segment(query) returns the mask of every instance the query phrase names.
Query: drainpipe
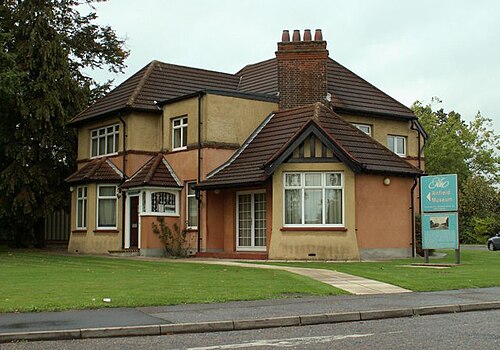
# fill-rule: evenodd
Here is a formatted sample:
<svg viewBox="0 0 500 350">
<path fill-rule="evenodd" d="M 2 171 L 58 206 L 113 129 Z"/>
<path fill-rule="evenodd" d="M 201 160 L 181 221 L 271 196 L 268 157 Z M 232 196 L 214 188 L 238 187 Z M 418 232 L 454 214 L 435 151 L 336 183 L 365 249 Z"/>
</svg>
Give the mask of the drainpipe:
<svg viewBox="0 0 500 350">
<path fill-rule="evenodd" d="M 118 117 L 119 121 L 123 124 L 123 139 L 122 144 L 123 148 L 122 153 L 122 158 L 123 176 L 121 185 L 125 181 L 127 177 L 126 174 L 126 141 L 127 135 L 126 131 L 127 129 L 127 125 L 125 121 L 122 117 L 121 112 L 118 112 Z M 125 193 L 122 193 L 122 249 L 125 249 L 124 245 L 125 243 L 125 209 L 126 198 Z"/>
<path fill-rule="evenodd" d="M 416 121 L 412 120 L 410 129 L 413 130 L 417 131 L 418 135 L 417 139 L 418 145 L 418 168 L 421 169 L 421 161 L 423 149 L 425 148 L 426 138 L 426 136 L 422 133 L 420 128 L 419 127 L 415 127 L 415 122 Z M 421 213 L 421 201 L 419 201 L 419 213 Z M 421 137 L 422 137 L 423 143 L 422 145 L 421 141 Z"/>
<path fill-rule="evenodd" d="M 197 183 L 200 183 L 201 179 L 201 141 L 202 127 L 203 121 L 202 123 L 201 102 L 204 91 L 200 91 L 198 94 L 198 125 L 197 156 Z M 201 193 L 197 190 L 196 194 L 198 207 L 197 210 L 198 221 L 197 240 L 197 252 L 200 252 L 201 246 Z"/>
<path fill-rule="evenodd" d="M 412 257 L 414 258 L 416 255 L 416 245 L 415 232 L 416 234 L 415 227 L 415 218 L 414 197 L 414 191 L 418 183 L 417 178 L 418 177 L 414 177 L 414 181 L 413 185 L 411 189 L 411 208 L 410 206 L 411 211 L 411 215 L 412 233 Z"/>
</svg>

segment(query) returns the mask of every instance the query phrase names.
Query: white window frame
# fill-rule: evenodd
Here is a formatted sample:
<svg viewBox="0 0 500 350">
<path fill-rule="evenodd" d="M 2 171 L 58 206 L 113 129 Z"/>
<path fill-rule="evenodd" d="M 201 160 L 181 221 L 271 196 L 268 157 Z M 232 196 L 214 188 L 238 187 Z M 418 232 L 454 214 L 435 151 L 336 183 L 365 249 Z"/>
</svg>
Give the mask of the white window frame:
<svg viewBox="0 0 500 350">
<path fill-rule="evenodd" d="M 118 198 L 117 191 L 118 189 L 116 185 L 112 184 L 102 184 L 97 186 L 96 199 L 97 202 L 96 207 L 97 211 L 96 212 L 96 228 L 102 230 L 116 230 L 117 228 L 118 216 Z M 115 211 L 116 209 L 115 218 L 115 225 L 113 226 L 99 226 L 99 207 L 100 199 L 114 199 L 115 201 Z M 115 189 L 115 195 L 113 196 L 100 196 L 100 188 L 103 187 L 114 187 Z"/>
<path fill-rule="evenodd" d="M 353 127 L 354 126 L 361 131 L 370 136 L 372 136 L 372 129 L 371 125 L 358 123 L 353 123 Z M 367 130 L 362 130 L 365 129 Z"/>
<path fill-rule="evenodd" d="M 267 196 L 266 199 L 266 217 L 265 215 L 266 223 L 266 244 L 263 246 L 255 246 L 255 194 L 264 194 L 267 192 L 264 190 L 254 190 L 252 191 L 240 191 L 236 193 L 236 251 L 266 251 L 267 247 L 267 234 L 268 236 L 267 227 Z M 240 246 L 239 243 L 239 195 L 246 195 L 251 193 L 251 205 L 252 211 L 251 226 L 251 246 Z"/>
<path fill-rule="evenodd" d="M 181 116 L 183 117 L 179 117 L 172 119 L 172 150 L 174 151 L 187 149 L 187 135 L 188 121 L 188 117 L 186 116 Z M 177 130 L 180 129 L 180 147 L 175 147 L 175 131 Z M 183 129 L 185 128 L 186 130 L 186 140 L 184 140 L 184 134 Z M 174 125 L 176 121 L 180 121 L 179 125 L 176 126 Z"/>
<path fill-rule="evenodd" d="M 301 228 L 314 227 L 330 227 L 334 228 L 336 227 L 345 228 L 345 177 L 343 171 L 328 171 L 324 172 L 306 171 L 304 172 L 287 172 L 283 173 L 283 227 L 297 227 Z M 322 189 L 322 224 L 305 224 L 305 207 L 304 203 L 305 199 L 305 189 Z M 326 189 L 341 189 L 342 213 L 342 222 L 338 224 L 325 224 L 326 216 L 325 195 Z M 301 189 L 301 224 L 285 224 L 286 206 L 286 189 Z M 305 186 L 305 174 L 311 174 L 313 173 L 317 173 L 321 174 L 322 183 L 321 186 Z M 286 175 L 290 174 L 301 174 L 301 184 L 298 186 L 286 186 Z M 326 186 L 326 174 L 340 174 L 341 185 L 333 186 Z"/>
<path fill-rule="evenodd" d="M 96 158 L 105 156 L 114 155 L 118 154 L 119 146 L 119 124 L 114 124 L 112 125 L 108 125 L 104 127 L 90 130 L 90 158 Z M 110 135 L 112 136 L 113 144 L 113 152 L 107 153 L 108 146 L 107 141 Z M 104 153 L 99 154 L 99 139 L 104 138 Z M 93 141 L 97 139 L 96 145 L 98 146 L 94 156 Z M 113 127 L 113 132 L 108 132 L 108 128 Z M 101 130 L 103 132 L 101 135 Z"/>
<path fill-rule="evenodd" d="M 179 217 L 179 189 L 161 188 L 142 188 L 139 206 L 139 216 L 162 216 Z M 175 212 L 154 212 L 152 209 L 152 194 L 157 192 L 168 193 L 175 196 Z"/>
<path fill-rule="evenodd" d="M 388 135 L 387 138 L 387 147 L 393 152 L 397 155 L 401 157 L 406 157 L 407 155 L 407 140 L 405 136 L 397 135 Z M 396 151 L 397 140 L 403 140 L 403 147 L 404 149 L 402 153 Z"/>
<path fill-rule="evenodd" d="M 76 229 L 86 229 L 87 227 L 87 206 L 88 208 L 87 201 L 88 190 L 87 186 L 80 186 L 76 188 Z M 82 215 L 82 219 L 81 221 L 83 225 L 81 227 L 79 224 L 79 218 L 80 208 L 82 209 L 81 213 Z M 81 191 L 81 196 L 80 194 Z"/>
<path fill-rule="evenodd" d="M 189 226 L 189 200 L 193 200 L 197 202 L 196 193 L 189 194 L 189 186 L 192 185 L 196 185 L 196 181 L 189 181 L 191 182 L 186 182 L 186 227 L 189 229 L 193 230 L 197 230 L 198 226 L 198 214 L 197 212 L 196 222 L 197 224 L 193 226 L 193 225 Z"/>
</svg>

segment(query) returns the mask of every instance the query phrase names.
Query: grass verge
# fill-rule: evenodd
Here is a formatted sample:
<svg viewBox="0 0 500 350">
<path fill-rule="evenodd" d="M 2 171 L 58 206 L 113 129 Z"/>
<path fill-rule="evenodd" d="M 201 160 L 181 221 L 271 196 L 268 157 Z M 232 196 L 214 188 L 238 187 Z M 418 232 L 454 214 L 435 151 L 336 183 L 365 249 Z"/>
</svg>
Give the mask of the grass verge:
<svg viewBox="0 0 500 350">
<path fill-rule="evenodd" d="M 195 303 L 203 303 L 280 298 L 290 296 L 313 295 L 337 295 L 345 292 L 316 281 L 294 274 L 280 271 L 235 267 L 161 261 L 146 261 L 99 257 L 57 255 L 49 253 L 0 249 L 0 312 L 13 312 L 44 311 L 110 307 L 130 307 Z M 111 298 L 111 303 L 104 303 L 102 298 Z"/>
<path fill-rule="evenodd" d="M 410 267 L 410 263 L 423 263 L 423 258 L 397 260 L 378 262 L 354 262 L 344 263 L 304 262 L 280 263 L 278 265 L 328 269 L 385 282 L 415 291 L 437 291 L 469 288 L 490 287 L 500 286 L 500 251 L 496 252 L 473 250 L 461 250 L 461 265 L 443 269 L 436 269 L 424 267 Z M 445 258 L 431 258 L 430 263 L 454 264 L 455 260 L 454 251 L 440 251 L 448 254 Z"/>
</svg>

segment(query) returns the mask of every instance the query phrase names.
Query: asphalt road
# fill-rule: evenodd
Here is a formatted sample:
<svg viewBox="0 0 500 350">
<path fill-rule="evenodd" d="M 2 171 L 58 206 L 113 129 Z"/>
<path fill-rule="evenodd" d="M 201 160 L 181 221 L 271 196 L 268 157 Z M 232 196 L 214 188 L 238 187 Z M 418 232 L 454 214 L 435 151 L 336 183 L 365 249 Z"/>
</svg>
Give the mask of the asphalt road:
<svg viewBox="0 0 500 350">
<path fill-rule="evenodd" d="M 500 310 L 391 319 L 323 325 L 226 332 L 162 336 L 157 337 L 112 338 L 64 341 L 29 342 L 8 344 L 0 344 L 1 350 L 50 349 L 58 350 L 69 349 L 181 349 L 204 350 L 245 349 L 343 349 L 385 349 L 389 350 L 414 349 L 454 349 L 495 350 L 500 349 Z"/>
</svg>

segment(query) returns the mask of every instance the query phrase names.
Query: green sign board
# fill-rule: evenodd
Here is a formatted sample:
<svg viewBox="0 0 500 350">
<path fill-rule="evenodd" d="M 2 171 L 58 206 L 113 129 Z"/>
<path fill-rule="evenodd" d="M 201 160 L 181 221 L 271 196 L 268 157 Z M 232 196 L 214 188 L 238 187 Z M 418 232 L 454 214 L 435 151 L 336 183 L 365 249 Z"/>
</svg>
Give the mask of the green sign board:
<svg viewBox="0 0 500 350">
<path fill-rule="evenodd" d="M 422 249 L 458 249 L 459 245 L 458 234 L 458 212 L 437 212 L 435 213 L 426 213 L 422 214 Z"/>
<path fill-rule="evenodd" d="M 445 174 L 447 175 L 425 176 L 421 177 L 421 196 L 422 212 L 435 212 L 458 211 L 458 205 L 457 174 Z"/>
</svg>

